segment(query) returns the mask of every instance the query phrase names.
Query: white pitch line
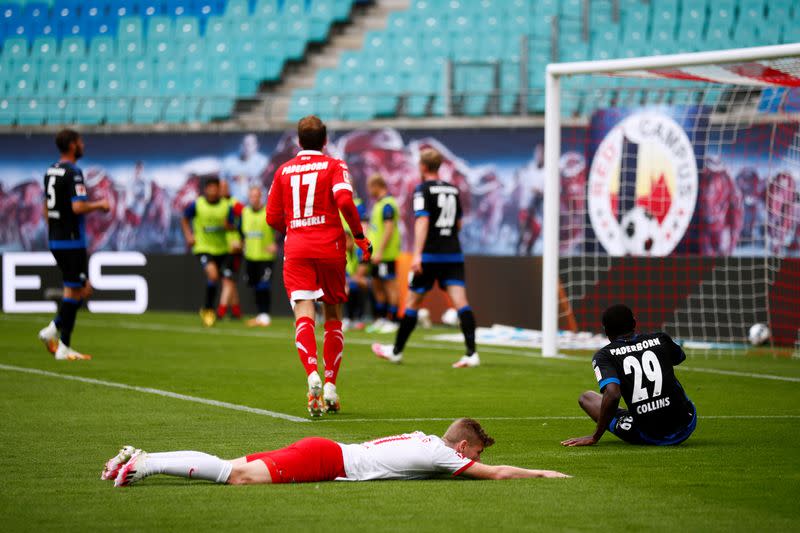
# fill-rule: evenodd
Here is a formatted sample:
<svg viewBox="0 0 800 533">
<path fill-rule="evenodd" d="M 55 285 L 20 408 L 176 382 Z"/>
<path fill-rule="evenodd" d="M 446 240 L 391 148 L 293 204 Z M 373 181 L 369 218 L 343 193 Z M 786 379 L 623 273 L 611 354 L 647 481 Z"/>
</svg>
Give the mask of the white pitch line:
<svg viewBox="0 0 800 533">
<path fill-rule="evenodd" d="M 10 371 L 44 376 L 120 389 L 133 391 L 202 404 L 232 410 L 276 418 L 296 422 L 307 423 L 311 420 L 282 413 L 210 399 L 186 395 L 154 388 L 135 386 L 114 382 L 72 375 L 68 375 L 31 368 L 0 364 L 0 370 Z"/>
<path fill-rule="evenodd" d="M 426 417 L 392 418 L 356 418 L 352 419 L 327 417 L 319 422 L 417 422 L 452 421 L 459 417 Z M 589 420 L 588 416 L 532 416 L 510 417 L 479 417 L 473 417 L 480 421 L 551 421 L 574 420 Z M 700 413 L 697 419 L 702 420 L 710 419 L 717 420 L 781 419 L 800 419 L 800 415 L 704 415 Z"/>
<path fill-rule="evenodd" d="M 677 370 L 684 371 L 697 372 L 733 376 L 782 381 L 789 382 L 800 382 L 800 378 L 796 377 L 774 375 L 768 374 L 752 373 L 715 369 L 686 366 L 688 367 L 679 366 Z"/>
<path fill-rule="evenodd" d="M 208 405 L 216 407 L 302 423 L 308 423 L 312 420 L 282 413 L 209 399 L 181 394 L 154 388 L 134 386 L 120 383 L 79 376 L 62 374 L 33 368 L 0 364 L 0 370 L 24 373 L 56 378 L 156 395 L 164 397 Z M 416 417 L 394 418 L 333 418 L 329 417 L 316 422 L 426 422 L 451 421 L 458 417 Z M 491 417 L 476 417 L 480 420 L 497 421 L 541 421 L 586 420 L 587 416 L 527 416 L 515 417 L 493 416 Z M 735 420 L 758 419 L 800 419 L 800 415 L 705 415 L 701 413 L 698 419 L 731 419 Z"/>
<path fill-rule="evenodd" d="M 111 326 L 123 329 L 136 330 L 166 331 L 176 333 L 196 334 L 241 337 L 280 339 L 290 339 L 284 334 L 268 332 L 232 331 L 153 324 L 131 324 L 115 322 L 98 323 L 86 322 L 80 327 L 107 328 Z M 734 371 L 681 365 L 677 370 L 748 378 L 800 383 L 800 377 L 796 377 Z M 540 353 L 517 351 L 510 349 L 500 349 L 489 346 L 481 346 L 481 352 L 492 353 L 542 360 L 548 360 L 588 363 L 590 358 L 563 354 L 554 357 L 543 357 Z M 448 345 L 439 345 L 427 343 L 409 343 L 406 345 L 414 348 L 453 351 L 452 347 Z M 368 340 L 347 338 L 344 344 L 367 345 L 373 345 L 372 341 Z M 3 318 L 31 322 L 34 318 L 11 316 L 7 315 Z"/>
</svg>

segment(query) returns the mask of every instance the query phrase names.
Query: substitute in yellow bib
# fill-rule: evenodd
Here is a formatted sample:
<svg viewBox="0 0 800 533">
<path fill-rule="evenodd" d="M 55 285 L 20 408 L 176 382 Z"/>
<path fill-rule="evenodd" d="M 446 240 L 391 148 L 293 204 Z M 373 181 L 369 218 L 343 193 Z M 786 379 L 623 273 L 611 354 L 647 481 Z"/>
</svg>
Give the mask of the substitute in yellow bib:
<svg viewBox="0 0 800 533">
<path fill-rule="evenodd" d="M 204 305 L 200 312 L 203 324 L 208 327 L 213 325 L 216 318 L 214 306 L 222 268 L 226 261 L 228 252 L 228 243 L 226 239 L 226 231 L 230 226 L 231 215 L 229 205 L 220 197 L 220 183 L 218 177 L 207 178 L 203 188 L 203 195 L 186 207 L 181 223 L 184 236 L 194 255 L 198 257 L 207 279 Z"/>
<path fill-rule="evenodd" d="M 277 248 L 273 230 L 266 222 L 266 205 L 262 203 L 262 191 L 260 186 L 251 186 L 248 193 L 248 205 L 242 209 L 240 221 L 240 230 L 244 245 L 244 257 L 246 261 L 246 272 L 248 285 L 254 290 L 255 300 L 258 312 L 257 316 L 247 322 L 247 326 L 256 326 L 267 327 L 271 322 L 270 316 L 271 296 L 271 280 Z"/>
<path fill-rule="evenodd" d="M 375 300 L 375 314 L 376 322 L 372 327 L 374 331 L 385 333 L 394 332 L 397 328 L 398 292 L 396 276 L 396 260 L 401 250 L 401 239 L 399 221 L 399 209 L 396 200 L 390 195 L 385 181 L 381 175 L 375 174 L 368 178 L 367 187 L 370 195 L 374 200 L 369 223 L 368 237 L 375 247 L 371 260 L 373 265 L 373 288 Z"/>
</svg>

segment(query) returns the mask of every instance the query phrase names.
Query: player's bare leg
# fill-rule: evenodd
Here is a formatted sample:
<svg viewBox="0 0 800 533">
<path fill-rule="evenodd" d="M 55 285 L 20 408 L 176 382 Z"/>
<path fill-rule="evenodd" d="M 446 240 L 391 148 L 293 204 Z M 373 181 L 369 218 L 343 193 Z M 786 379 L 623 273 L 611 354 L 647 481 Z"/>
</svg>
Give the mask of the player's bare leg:
<svg viewBox="0 0 800 533">
<path fill-rule="evenodd" d="M 451 366 L 455 368 L 466 368 L 480 366 L 480 359 L 476 350 L 475 341 L 476 320 L 467 299 L 465 286 L 459 285 L 447 285 L 446 291 L 456 309 L 458 310 L 459 322 L 462 333 L 464 337 L 466 352 L 464 356 Z"/>
<path fill-rule="evenodd" d="M 329 304 L 323 303 L 323 311 L 325 322 L 325 327 L 323 351 L 325 366 L 325 380 L 323 393 L 326 411 L 332 413 L 340 412 L 340 402 L 336 387 L 336 381 L 343 355 L 344 345 L 344 336 L 342 326 L 342 304 Z"/>
<path fill-rule="evenodd" d="M 220 272 L 215 262 L 209 261 L 205 266 L 205 271 L 207 282 L 204 307 L 200 312 L 202 322 L 205 327 L 209 327 L 213 326 L 216 320 L 216 315 L 214 309 L 214 301 L 219 283 L 220 279 Z"/>
<path fill-rule="evenodd" d="M 245 456 L 230 461 L 232 468 L 230 476 L 227 483 L 233 485 L 258 484 L 268 484 L 272 482 L 271 476 L 267 467 L 263 461 L 257 460 L 248 462 Z"/>
<path fill-rule="evenodd" d="M 402 352 L 407 341 L 417 324 L 418 312 L 426 294 L 409 291 L 404 315 L 400 322 L 394 345 L 376 343 L 372 345 L 373 353 L 378 357 L 389 361 L 393 363 L 398 363 L 402 362 Z"/>
<path fill-rule="evenodd" d="M 314 300 L 299 300 L 294 302 L 294 312 L 296 320 L 296 331 L 295 340 L 299 356 L 307 375 L 308 389 L 308 412 L 313 417 L 319 417 L 326 411 L 323 398 L 323 383 L 318 371 L 317 347 L 315 333 L 315 323 L 316 309 Z"/>
<path fill-rule="evenodd" d="M 596 422 L 600 415 L 601 411 L 602 395 L 601 395 L 594 391 L 586 391 L 580 395 L 578 402 L 580 406 L 592 420 Z"/>
</svg>

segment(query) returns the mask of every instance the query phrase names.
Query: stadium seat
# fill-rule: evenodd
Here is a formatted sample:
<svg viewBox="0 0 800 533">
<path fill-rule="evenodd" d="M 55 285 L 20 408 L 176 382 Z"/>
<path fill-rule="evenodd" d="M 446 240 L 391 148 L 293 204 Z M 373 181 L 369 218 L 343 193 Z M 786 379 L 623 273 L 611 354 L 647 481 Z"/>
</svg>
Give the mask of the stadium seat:
<svg viewBox="0 0 800 533">
<path fill-rule="evenodd" d="M 313 89 L 298 89 L 293 93 L 289 109 L 289 121 L 296 121 L 303 117 L 317 112 L 315 104 L 316 95 Z"/>
<path fill-rule="evenodd" d="M 177 43 L 184 43 L 188 41 L 195 41 L 199 39 L 199 22 L 197 18 L 193 16 L 181 16 L 176 19 L 173 30 L 173 34 Z"/>
<path fill-rule="evenodd" d="M 89 57 L 90 57 L 96 60 L 104 60 L 116 56 L 116 48 L 113 38 L 106 36 L 98 36 L 91 39 L 89 50 Z"/>
<path fill-rule="evenodd" d="M 309 39 L 313 42 L 321 42 L 326 39 L 330 28 L 334 20 L 335 1 L 331 0 L 312 0 L 310 12 L 311 23 L 310 21 Z"/>
<path fill-rule="evenodd" d="M 193 12 L 193 6 L 194 2 L 191 0 L 166 0 L 164 6 L 165 15 L 173 17 L 180 17 L 187 16 Z"/>
<path fill-rule="evenodd" d="M 188 113 L 187 102 L 184 98 L 178 97 L 174 97 L 167 100 L 164 112 L 164 121 L 168 123 L 182 123 L 187 121 Z"/>
<path fill-rule="evenodd" d="M 17 113 L 17 123 L 20 125 L 40 125 L 44 123 L 46 111 L 44 103 L 40 98 L 33 97 L 22 100 Z"/>
<path fill-rule="evenodd" d="M 2 54 L 0 57 L 5 60 L 18 60 L 27 59 L 29 55 L 28 43 L 26 39 L 17 37 L 13 37 L 6 40 L 3 44 Z"/>
<path fill-rule="evenodd" d="M 65 90 L 67 74 L 64 66 L 61 62 L 55 61 L 44 65 L 39 69 L 37 84 L 37 95 L 53 98 L 52 97 L 62 96 Z"/>
<path fill-rule="evenodd" d="M 110 124 L 119 124 L 131 122 L 131 106 L 132 102 L 130 98 L 125 96 L 119 96 L 121 97 L 112 98 L 106 103 L 105 114 L 106 122 Z"/>
<path fill-rule="evenodd" d="M 75 116 L 75 121 L 79 124 L 98 124 L 102 122 L 105 116 L 102 101 L 95 97 L 91 97 L 86 99 L 79 99 Z"/>
<path fill-rule="evenodd" d="M 4 98 L 0 98 L 0 125 L 13 125 L 16 121 L 16 110 L 17 106 L 14 104 L 12 99 L 6 97 Z"/>
<path fill-rule="evenodd" d="M 254 7 L 253 13 L 254 17 L 266 20 L 279 17 L 280 11 L 278 0 L 257 0 Z"/>
<path fill-rule="evenodd" d="M 296 19 L 303 18 L 305 14 L 306 2 L 305 0 L 283 0 L 282 10 L 282 14 L 285 18 Z"/>
<path fill-rule="evenodd" d="M 234 20 L 240 20 L 249 16 L 249 0 L 227 0 L 223 17 Z"/>
<path fill-rule="evenodd" d="M 73 113 L 67 113 L 68 109 L 71 110 L 68 105 L 68 100 L 65 98 L 49 98 L 45 104 L 45 122 L 48 124 L 68 124 L 74 121 Z"/>
<path fill-rule="evenodd" d="M 160 100 L 150 97 L 140 97 L 134 99 L 131 117 L 132 123 L 143 124 L 151 124 L 159 121 L 161 117 Z"/>
</svg>

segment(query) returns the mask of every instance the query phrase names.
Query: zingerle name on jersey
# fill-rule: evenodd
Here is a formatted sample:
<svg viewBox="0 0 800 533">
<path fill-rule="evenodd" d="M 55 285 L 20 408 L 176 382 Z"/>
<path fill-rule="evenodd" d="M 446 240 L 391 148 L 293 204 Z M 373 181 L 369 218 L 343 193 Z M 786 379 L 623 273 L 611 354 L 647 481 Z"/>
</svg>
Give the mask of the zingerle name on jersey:
<svg viewBox="0 0 800 533">
<path fill-rule="evenodd" d="M 327 216 L 323 215 L 305 218 L 299 219 L 295 219 L 290 222 L 290 227 L 293 229 L 312 226 L 325 224 Z"/>
<path fill-rule="evenodd" d="M 650 339 L 630 345 L 623 346 L 618 348 L 614 348 L 610 349 L 611 355 L 622 355 L 633 352 L 640 351 L 656 346 L 661 346 L 660 340 L 656 338 L 657 339 Z"/>
<path fill-rule="evenodd" d="M 666 256 L 671 253 L 680 242 L 689 226 L 695 209 L 698 191 L 698 170 L 693 146 L 684 129 L 668 115 L 654 110 L 645 110 L 630 115 L 612 128 L 599 145 L 593 159 L 588 182 L 588 204 L 589 216 L 595 235 L 609 254 L 617 256 L 628 255 Z"/>
</svg>

